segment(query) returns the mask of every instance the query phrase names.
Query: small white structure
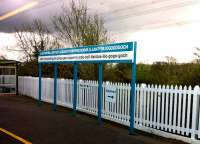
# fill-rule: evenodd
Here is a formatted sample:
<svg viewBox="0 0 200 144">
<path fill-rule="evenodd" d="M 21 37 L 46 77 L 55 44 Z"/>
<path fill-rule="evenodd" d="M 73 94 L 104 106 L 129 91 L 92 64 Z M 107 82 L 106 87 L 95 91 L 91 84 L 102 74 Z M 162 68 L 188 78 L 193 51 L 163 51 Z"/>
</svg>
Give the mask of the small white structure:
<svg viewBox="0 0 200 144">
<path fill-rule="evenodd" d="M 17 90 L 16 91 L 17 87 L 17 75 L 16 71 L 18 62 L 17 61 L 9 60 L 0 60 L 0 94 L 2 94 L 3 92 L 3 94 L 7 93 L 12 94 L 10 93 L 15 94 L 16 94 Z"/>
</svg>

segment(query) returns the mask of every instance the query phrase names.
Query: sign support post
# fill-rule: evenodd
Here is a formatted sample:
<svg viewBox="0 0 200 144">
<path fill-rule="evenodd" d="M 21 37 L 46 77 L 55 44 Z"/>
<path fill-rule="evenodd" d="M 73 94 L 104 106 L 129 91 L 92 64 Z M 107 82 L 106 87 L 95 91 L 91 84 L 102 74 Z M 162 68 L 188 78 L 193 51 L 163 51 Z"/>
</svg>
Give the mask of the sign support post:
<svg viewBox="0 0 200 144">
<path fill-rule="evenodd" d="M 98 65 L 98 123 L 101 124 L 101 120 L 102 106 L 102 88 L 103 74 L 102 76 L 103 69 L 103 65 L 104 64 L 100 63 Z"/>
<path fill-rule="evenodd" d="M 58 65 L 56 62 L 54 65 L 54 99 L 53 110 L 56 111 L 57 99 L 57 73 Z"/>
<path fill-rule="evenodd" d="M 42 83 L 41 85 L 42 79 L 41 81 L 42 75 L 42 64 L 40 63 L 38 64 L 38 68 L 39 82 L 39 92 L 38 90 L 39 94 L 38 101 L 39 99 L 38 103 L 39 107 L 41 104 L 41 94 L 42 90 L 41 92 L 42 87 Z"/>
<path fill-rule="evenodd" d="M 134 62 L 131 63 L 132 69 L 132 75 L 131 84 L 131 88 L 130 103 L 130 123 L 129 134 L 132 134 L 130 135 L 134 134 L 134 130 L 135 118 L 134 120 L 135 114 L 134 116 L 135 112 L 135 97 L 136 91 L 135 93 L 136 89 L 135 87 L 136 85 L 136 52 L 137 44 L 138 43 L 134 42 Z"/>
<path fill-rule="evenodd" d="M 76 110 L 77 100 L 77 81 L 78 77 L 77 79 L 78 68 L 78 64 L 76 63 L 74 63 L 73 68 L 73 74 L 74 82 L 73 97 L 73 110 L 74 116 L 76 114 Z"/>
</svg>

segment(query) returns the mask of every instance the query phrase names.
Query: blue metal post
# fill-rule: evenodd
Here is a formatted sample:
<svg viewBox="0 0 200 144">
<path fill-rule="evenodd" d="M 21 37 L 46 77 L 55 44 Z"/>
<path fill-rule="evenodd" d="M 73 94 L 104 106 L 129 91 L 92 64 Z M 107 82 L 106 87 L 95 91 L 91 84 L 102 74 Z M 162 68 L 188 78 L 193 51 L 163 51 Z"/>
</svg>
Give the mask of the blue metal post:
<svg viewBox="0 0 200 144">
<path fill-rule="evenodd" d="M 41 92 L 42 87 L 42 83 L 41 85 L 42 79 L 42 64 L 40 63 L 38 64 L 38 68 L 39 82 L 39 87 L 38 100 L 38 105 L 41 105 L 41 94 L 42 90 Z"/>
<path fill-rule="evenodd" d="M 76 110 L 77 100 L 77 81 L 78 77 L 77 79 L 78 69 L 78 64 L 76 63 L 74 63 L 73 70 L 74 85 L 73 94 L 74 94 L 73 99 L 73 113 L 76 114 Z"/>
<path fill-rule="evenodd" d="M 56 111 L 57 99 L 57 74 L 58 64 L 54 64 L 54 97 L 53 110 Z"/>
<path fill-rule="evenodd" d="M 102 76 L 103 68 L 103 64 L 101 63 L 99 63 L 98 68 L 98 123 L 101 124 L 101 120 L 102 106 L 102 88 L 103 74 Z"/>
<path fill-rule="evenodd" d="M 134 125 L 135 121 L 134 119 L 134 115 L 135 109 L 134 111 L 135 107 L 135 91 L 136 87 L 135 89 L 136 83 L 136 54 L 137 44 L 138 43 L 134 42 L 134 63 L 131 64 L 132 68 L 132 73 L 131 88 L 130 103 L 130 125 L 129 134 L 134 134 Z"/>
</svg>

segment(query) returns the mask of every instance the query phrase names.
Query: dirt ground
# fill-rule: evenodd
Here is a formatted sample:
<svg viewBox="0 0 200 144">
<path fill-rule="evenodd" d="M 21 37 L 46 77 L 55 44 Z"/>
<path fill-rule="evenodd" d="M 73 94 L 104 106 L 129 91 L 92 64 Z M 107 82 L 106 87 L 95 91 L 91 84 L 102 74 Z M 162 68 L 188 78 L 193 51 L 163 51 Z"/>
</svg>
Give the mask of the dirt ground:
<svg viewBox="0 0 200 144">
<path fill-rule="evenodd" d="M 73 117 L 72 110 L 65 108 L 61 107 L 57 107 L 57 111 L 52 111 L 52 107 L 50 104 L 44 103 L 40 106 L 37 105 L 37 101 L 30 98 L 24 96 L 8 95 L 0 95 L 0 127 L 9 131 L 22 138 L 35 144 L 182 144 L 183 142 L 176 141 L 169 139 L 167 139 L 153 135 L 151 135 L 137 131 L 135 135 L 129 135 L 127 127 L 120 126 L 107 121 L 104 121 L 102 125 L 98 125 L 96 118 L 82 113 L 77 113 L 77 115 Z M 21 144 L 20 142 L 5 134 L 0 131 L 0 144 Z"/>
</svg>

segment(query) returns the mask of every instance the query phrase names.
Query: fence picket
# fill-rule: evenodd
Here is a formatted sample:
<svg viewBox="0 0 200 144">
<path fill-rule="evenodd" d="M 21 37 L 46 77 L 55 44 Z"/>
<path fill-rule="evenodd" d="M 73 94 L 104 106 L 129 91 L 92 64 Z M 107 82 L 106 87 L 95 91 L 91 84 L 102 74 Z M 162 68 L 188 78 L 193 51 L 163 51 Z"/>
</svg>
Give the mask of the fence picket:
<svg viewBox="0 0 200 144">
<path fill-rule="evenodd" d="M 158 89 L 157 85 L 155 85 L 154 94 L 154 128 L 156 128 L 156 123 L 157 109 L 157 87 Z"/>
<path fill-rule="evenodd" d="M 173 122 L 173 130 L 174 134 L 176 131 L 177 121 L 176 123 L 177 115 L 177 100 L 178 96 L 177 98 L 177 93 L 175 93 L 174 98 L 174 109 Z M 175 89 L 175 91 L 178 91 L 178 88 L 176 84 Z"/>
<path fill-rule="evenodd" d="M 187 137 L 189 134 L 190 124 L 190 119 L 191 121 L 190 116 L 191 108 L 190 110 L 191 106 L 190 108 L 191 103 L 191 99 L 192 95 L 191 90 L 192 92 L 192 88 L 193 87 L 189 86 L 188 90 L 188 94 L 187 97 L 188 95 L 187 106 L 187 123 L 186 127 L 187 129 L 186 133 Z"/>
<path fill-rule="evenodd" d="M 158 97 L 157 95 L 158 101 L 157 105 L 158 103 L 157 111 L 157 124 L 156 122 L 157 126 L 157 129 L 160 129 L 160 111 L 161 97 L 161 93 L 162 95 L 161 90 L 161 85 L 159 85 L 158 92 Z"/>
<path fill-rule="evenodd" d="M 151 106 L 150 119 L 150 127 L 154 126 L 153 125 L 153 104 L 154 96 L 154 92 L 155 91 L 151 90 L 150 94 L 151 92 Z M 154 86 L 152 85 L 151 84 L 150 88 L 153 89 L 154 89 Z"/>
<path fill-rule="evenodd" d="M 121 95 L 122 93 L 122 120 L 123 124 L 125 119 L 123 118 L 125 118 L 124 111 L 124 106 L 125 108 L 124 102 L 125 98 L 124 100 L 125 96 L 125 93 L 124 95 L 125 90 L 122 83 L 121 84 L 121 88 L 120 88 L 122 91 Z"/>
<path fill-rule="evenodd" d="M 95 113 L 95 101 L 94 88 L 94 81 L 92 81 L 91 93 L 92 95 L 92 105 L 93 113 Z M 103 97 L 103 103 L 104 101 L 104 95 Z M 103 109 L 105 110 L 104 106 Z M 103 110 L 103 112 L 104 112 L 104 111 Z"/>
<path fill-rule="evenodd" d="M 143 88 L 140 88 L 140 95 L 141 93 L 140 99 L 140 103 L 139 101 L 140 108 L 139 121 L 139 126 L 142 127 L 143 123 L 142 124 L 143 114 L 143 107 L 144 99 Z"/>
<path fill-rule="evenodd" d="M 193 109 L 192 114 L 192 129 L 191 138 L 193 139 L 197 138 L 195 137 L 196 133 L 197 120 L 198 106 L 198 102 L 199 104 L 198 97 L 198 93 L 200 89 L 199 86 L 197 86 L 195 87 L 193 93 L 194 91 L 193 96 L 193 106 L 192 111 Z"/>
<path fill-rule="evenodd" d="M 146 119 L 147 123 L 147 127 L 149 127 L 150 123 L 149 117 L 150 111 L 150 97 L 151 99 L 150 94 L 150 86 L 148 83 L 147 88 L 147 118 Z"/>
<path fill-rule="evenodd" d="M 198 110 L 199 115 L 198 122 L 199 122 L 198 125 L 198 138 L 200 138 L 200 110 Z M 199 92 L 199 94 L 200 94 L 200 93 Z"/>
<path fill-rule="evenodd" d="M 131 87 L 129 83 L 128 85 L 128 95 L 126 96 L 128 96 L 127 109 L 127 122 L 129 125 L 130 121 L 129 123 L 130 115 L 130 110 L 129 112 L 130 108 L 129 110 L 130 106 L 130 95 Z M 136 106 L 136 101 L 135 104 Z M 135 114 L 136 116 L 136 111 Z M 136 87 L 137 87 L 137 86 L 136 85 Z M 136 95 L 136 97 L 137 97 L 137 96 Z"/>
<path fill-rule="evenodd" d="M 135 109 L 136 113 L 136 121 L 137 119 L 136 123 L 136 127 L 140 126 L 139 125 L 139 111 L 140 107 L 139 102 L 140 98 L 139 91 L 139 84 L 137 85 L 136 96 L 136 111 Z"/>
<path fill-rule="evenodd" d="M 177 125 L 178 126 L 177 133 L 180 134 L 180 130 L 181 124 L 180 126 L 181 122 L 181 114 L 182 100 L 182 86 L 180 86 L 178 90 L 178 114 L 177 112 L 178 116 Z"/>
<path fill-rule="evenodd" d="M 147 108 L 146 99 L 147 99 L 146 94 L 147 90 L 146 87 L 146 83 L 145 86 L 143 88 L 143 103 L 142 110 L 143 108 L 142 113 L 143 117 L 142 115 L 143 121 L 144 122 L 142 122 L 144 127 L 145 125 L 146 127 L 146 106 Z"/>
<path fill-rule="evenodd" d="M 164 123 L 166 132 L 168 129 L 168 124 L 169 126 L 168 120 L 169 116 L 168 112 L 169 114 L 169 110 L 168 110 L 170 106 L 169 103 L 169 93 L 170 95 L 169 85 L 167 85 L 166 88 L 166 97 L 165 110 L 165 122 Z"/>
<path fill-rule="evenodd" d="M 183 91 L 183 101 L 182 114 L 182 127 L 181 134 L 185 135 L 183 134 L 186 132 L 182 129 L 185 129 L 185 125 L 186 115 L 185 117 L 186 109 L 186 94 L 187 88 L 188 87 L 184 86 Z"/>
<path fill-rule="evenodd" d="M 120 117 L 120 121 L 122 121 L 122 93 L 121 84 L 120 83 L 118 84 L 119 88 L 119 111 Z"/>
</svg>

